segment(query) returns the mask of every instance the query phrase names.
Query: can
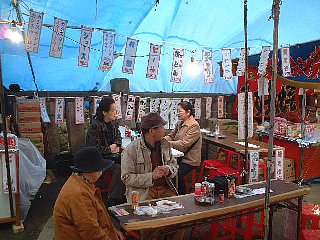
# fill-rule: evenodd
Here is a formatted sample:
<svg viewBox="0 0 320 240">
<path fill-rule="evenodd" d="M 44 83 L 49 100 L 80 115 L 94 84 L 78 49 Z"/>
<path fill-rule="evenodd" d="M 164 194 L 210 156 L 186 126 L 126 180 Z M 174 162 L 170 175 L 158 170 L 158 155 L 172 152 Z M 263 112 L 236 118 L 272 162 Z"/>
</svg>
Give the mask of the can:
<svg viewBox="0 0 320 240">
<path fill-rule="evenodd" d="M 224 191 L 223 190 L 219 190 L 219 201 L 220 203 L 224 203 Z"/>
<path fill-rule="evenodd" d="M 132 191 L 132 209 L 134 209 L 139 206 L 140 195 L 139 191 Z"/>
<path fill-rule="evenodd" d="M 208 185 L 209 191 L 208 192 L 210 193 L 208 194 L 210 198 L 211 197 L 214 197 L 215 185 L 214 183 L 209 183 L 209 187 Z"/>
<path fill-rule="evenodd" d="M 194 196 L 196 197 L 200 197 L 201 195 L 201 190 L 202 184 L 200 183 L 195 183 L 195 189 Z"/>
</svg>

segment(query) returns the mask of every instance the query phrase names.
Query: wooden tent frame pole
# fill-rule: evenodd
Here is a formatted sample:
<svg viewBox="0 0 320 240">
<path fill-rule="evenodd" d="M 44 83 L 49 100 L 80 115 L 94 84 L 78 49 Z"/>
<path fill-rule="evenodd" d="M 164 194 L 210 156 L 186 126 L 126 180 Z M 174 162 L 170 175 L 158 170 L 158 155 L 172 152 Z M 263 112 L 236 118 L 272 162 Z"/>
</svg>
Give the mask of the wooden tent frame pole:
<svg viewBox="0 0 320 240">
<path fill-rule="evenodd" d="M 248 177 L 248 144 L 248 38 L 247 17 L 247 10 L 248 12 L 247 4 L 248 0 L 244 0 L 244 35 L 245 51 L 244 49 L 245 57 L 245 99 L 244 104 L 245 114 L 245 147 L 244 168 L 242 172 L 242 182 L 246 184 Z"/>
<path fill-rule="evenodd" d="M 272 240 L 272 233 L 270 227 L 272 224 L 272 214 L 269 220 L 270 208 L 270 195 L 271 173 L 271 166 L 273 151 L 273 141 L 274 137 L 273 130 L 274 132 L 275 109 L 276 85 L 277 74 L 278 52 L 278 29 L 279 25 L 280 5 L 280 0 L 274 0 L 272 8 L 272 16 L 274 20 L 273 43 L 273 51 L 272 68 L 271 91 L 270 95 L 271 99 L 270 104 L 270 123 L 269 136 L 268 151 L 267 172 L 267 176 L 265 196 L 264 213 L 264 240 Z"/>
<path fill-rule="evenodd" d="M 7 177 L 7 182 L 10 183 L 11 183 L 10 167 L 9 160 L 8 144 L 7 139 L 7 124 L 6 119 L 7 119 L 5 106 L 4 97 L 3 83 L 2 76 L 2 72 L 1 53 L 0 55 L 0 96 L 2 121 L 3 129 L 4 143 L 5 157 L 5 161 Z M 8 184 L 9 197 L 10 211 L 11 218 L 15 218 L 14 217 L 13 196 L 11 184 Z M 2 161 L 1 159 L 0 162 Z"/>
</svg>

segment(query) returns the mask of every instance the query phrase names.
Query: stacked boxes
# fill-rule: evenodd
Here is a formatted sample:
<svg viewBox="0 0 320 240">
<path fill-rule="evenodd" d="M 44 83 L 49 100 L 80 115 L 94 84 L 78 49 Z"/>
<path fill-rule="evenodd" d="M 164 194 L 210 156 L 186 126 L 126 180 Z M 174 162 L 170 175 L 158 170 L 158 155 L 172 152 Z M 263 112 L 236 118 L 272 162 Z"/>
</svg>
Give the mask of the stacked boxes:
<svg viewBox="0 0 320 240">
<path fill-rule="evenodd" d="M 294 181 L 295 179 L 295 169 L 294 160 L 289 158 L 284 158 L 283 168 L 284 172 L 284 180 L 289 181 Z M 271 168 L 271 176 L 273 180 L 275 177 L 275 159 L 276 158 L 272 157 Z M 267 157 L 266 157 L 262 160 L 264 160 L 267 165 Z"/>
<path fill-rule="evenodd" d="M 28 99 L 26 100 L 18 100 L 17 104 L 18 114 L 18 119 L 20 132 L 22 137 L 29 138 L 31 141 L 37 148 L 44 157 L 44 150 L 43 137 L 41 125 L 40 102 L 36 100 L 32 100 Z"/>
<path fill-rule="evenodd" d="M 294 160 L 289 158 L 285 158 L 284 161 L 284 180 L 289 181 L 294 181 L 295 179 L 295 171 Z"/>
<path fill-rule="evenodd" d="M 237 134 L 238 132 L 238 122 L 237 120 L 229 119 L 210 118 L 209 118 L 207 124 L 207 128 L 210 130 L 216 126 L 214 125 L 218 125 L 219 126 L 219 130 L 221 134 Z"/>
</svg>

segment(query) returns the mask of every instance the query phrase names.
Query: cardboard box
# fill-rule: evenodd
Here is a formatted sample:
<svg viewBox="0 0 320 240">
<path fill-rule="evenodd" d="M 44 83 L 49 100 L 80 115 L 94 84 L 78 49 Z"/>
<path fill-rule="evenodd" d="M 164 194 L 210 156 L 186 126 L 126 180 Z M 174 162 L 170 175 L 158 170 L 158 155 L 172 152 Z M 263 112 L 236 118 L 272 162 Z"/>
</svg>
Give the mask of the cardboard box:
<svg viewBox="0 0 320 240">
<path fill-rule="evenodd" d="M 21 134 L 22 133 L 38 133 L 42 132 L 41 126 L 41 122 L 33 122 L 31 123 L 20 123 L 19 125 Z"/>
<path fill-rule="evenodd" d="M 19 121 L 19 122 L 23 123 L 34 122 L 40 122 L 41 120 L 41 116 L 39 111 L 37 112 L 20 112 L 18 113 Z"/>
<path fill-rule="evenodd" d="M 38 144 L 43 143 L 43 133 L 41 132 L 39 133 L 21 133 L 21 135 L 22 137 L 30 139 L 30 141 L 34 144 Z"/>
<path fill-rule="evenodd" d="M 285 158 L 284 161 L 284 180 L 289 181 L 294 181 L 295 179 L 295 167 L 294 163 L 295 163 L 293 159 L 287 158 Z"/>
<path fill-rule="evenodd" d="M 38 100 L 30 99 L 26 99 L 22 100 L 18 100 L 17 104 L 18 112 L 40 112 L 40 102 Z"/>
<path fill-rule="evenodd" d="M 283 168 L 284 172 L 284 180 L 289 181 L 294 181 L 295 179 L 295 173 L 294 160 L 289 158 L 284 158 Z M 270 173 L 271 171 L 271 178 L 274 179 L 275 179 L 275 157 L 272 157 L 271 166 Z M 267 165 L 267 157 L 263 158 L 263 159 Z"/>
<path fill-rule="evenodd" d="M 207 121 L 207 127 L 210 131 L 216 125 L 217 125 L 219 126 L 219 130 L 222 135 L 224 133 L 229 134 L 237 134 L 238 132 L 238 122 L 237 120 L 229 119 L 210 118 L 209 118 Z"/>
</svg>

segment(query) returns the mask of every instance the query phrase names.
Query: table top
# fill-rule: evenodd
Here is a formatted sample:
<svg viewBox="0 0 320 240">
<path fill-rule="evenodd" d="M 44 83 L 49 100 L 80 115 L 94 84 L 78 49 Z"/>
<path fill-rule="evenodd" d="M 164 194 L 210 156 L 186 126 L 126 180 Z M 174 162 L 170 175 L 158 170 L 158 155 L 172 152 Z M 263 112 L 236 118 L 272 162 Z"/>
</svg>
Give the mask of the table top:
<svg viewBox="0 0 320 240">
<path fill-rule="evenodd" d="M 234 198 L 226 198 L 222 205 L 217 199 L 213 205 L 200 206 L 195 204 L 193 194 L 188 194 L 169 198 L 165 198 L 180 203 L 185 207 L 182 209 L 177 209 L 165 214 L 160 214 L 154 217 L 145 215 L 141 216 L 134 214 L 130 204 L 117 205 L 116 208 L 123 208 L 130 214 L 126 216 L 116 216 L 112 210 L 111 213 L 120 223 L 123 228 L 129 230 L 138 230 L 163 227 L 178 224 L 190 222 L 197 220 L 205 219 L 237 212 L 242 210 L 264 206 L 265 198 L 265 194 L 256 195 L 240 199 Z M 271 204 L 299 197 L 308 194 L 310 190 L 309 188 L 299 186 L 291 182 L 286 182 L 282 180 L 273 180 L 271 183 L 271 190 L 273 191 L 270 195 L 270 204 Z M 258 188 L 265 187 L 265 182 L 253 183 L 255 184 L 245 185 L 254 189 Z M 147 201 L 140 204 L 141 205 L 148 205 Z M 158 200 L 154 200 L 150 202 L 153 203 Z"/>
<path fill-rule="evenodd" d="M 208 141 L 213 144 L 230 150 L 244 154 L 245 151 L 244 140 L 238 140 L 237 135 L 231 134 L 223 134 L 224 138 L 220 138 L 216 139 L 217 138 L 210 136 L 205 135 L 207 134 L 202 134 L 202 139 Z M 248 152 L 254 152 L 252 151 L 259 152 L 268 152 L 268 144 L 264 142 L 252 139 L 248 139 L 249 146 L 248 147 Z M 274 145 L 273 150 L 279 150 L 284 148 Z M 236 142 L 243 142 L 243 145 L 242 145 Z"/>
</svg>

